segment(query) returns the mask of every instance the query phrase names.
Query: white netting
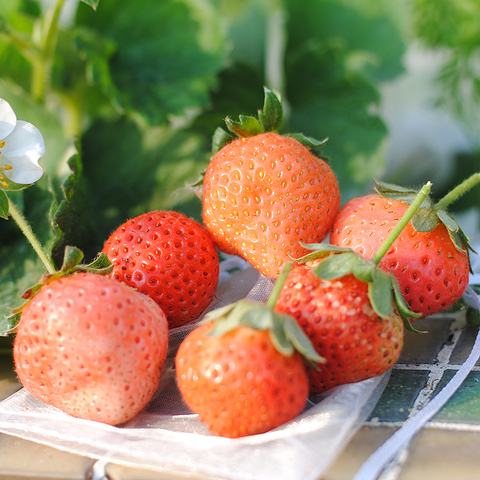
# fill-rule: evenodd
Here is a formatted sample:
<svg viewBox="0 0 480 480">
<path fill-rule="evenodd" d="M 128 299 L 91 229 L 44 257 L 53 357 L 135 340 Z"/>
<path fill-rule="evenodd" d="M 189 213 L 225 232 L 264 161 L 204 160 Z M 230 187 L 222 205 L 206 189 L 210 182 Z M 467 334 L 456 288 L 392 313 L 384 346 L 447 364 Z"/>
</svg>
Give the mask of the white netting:
<svg viewBox="0 0 480 480">
<path fill-rule="evenodd" d="M 374 407 L 387 382 L 389 374 L 358 383 L 339 387 L 325 394 L 310 399 L 306 410 L 293 421 L 265 434 L 237 439 L 229 439 L 212 436 L 206 428 L 184 403 L 176 385 L 174 366 L 174 355 L 180 343 L 194 326 L 187 326 L 171 331 L 169 353 L 158 391 L 143 412 L 120 428 L 72 417 L 37 400 L 23 389 L 0 403 L 0 432 L 52 446 L 62 450 L 110 462 L 160 471 L 191 474 L 211 479 L 250 480 L 316 480 L 338 455 Z M 222 272 L 222 284 L 210 309 L 231 303 L 245 297 L 260 301 L 267 299 L 273 285 L 272 281 L 259 275 L 256 270 L 242 263 L 232 265 L 230 260 L 223 262 L 223 268 L 241 267 L 233 276 Z"/>
</svg>

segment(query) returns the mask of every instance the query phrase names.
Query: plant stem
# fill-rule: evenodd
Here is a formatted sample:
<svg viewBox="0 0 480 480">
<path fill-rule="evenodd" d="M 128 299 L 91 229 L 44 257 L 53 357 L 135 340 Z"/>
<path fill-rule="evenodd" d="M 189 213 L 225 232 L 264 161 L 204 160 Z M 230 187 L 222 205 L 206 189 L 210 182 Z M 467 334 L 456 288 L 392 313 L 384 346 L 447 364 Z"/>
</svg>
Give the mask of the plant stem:
<svg viewBox="0 0 480 480">
<path fill-rule="evenodd" d="M 50 79 L 51 69 L 53 62 L 53 57 L 57 41 L 58 27 L 59 20 L 62 8 L 65 0 L 57 0 L 56 5 L 48 11 L 45 17 L 41 32 L 40 45 L 41 54 L 39 58 L 33 62 L 33 67 L 32 84 L 31 88 L 33 97 L 38 101 L 43 101 L 45 94 L 45 88 Z"/>
<path fill-rule="evenodd" d="M 293 262 L 287 262 L 284 266 L 276 282 L 270 295 L 268 300 L 267 305 L 270 309 L 273 309 L 279 296 L 287 277 L 293 266 Z"/>
<path fill-rule="evenodd" d="M 441 208 L 445 208 L 480 182 L 480 173 L 475 173 L 460 184 L 452 190 L 440 200 L 436 205 Z"/>
<path fill-rule="evenodd" d="M 430 192 L 432 183 L 428 181 L 419 192 L 405 213 L 387 238 L 383 243 L 372 259 L 372 262 L 377 266 L 381 260 L 390 248 L 393 243 L 409 222 L 427 196 Z"/>
<path fill-rule="evenodd" d="M 54 264 L 44 250 L 27 221 L 23 215 L 19 210 L 14 203 L 12 203 L 9 198 L 9 213 L 15 221 L 26 237 L 40 258 L 46 269 L 48 273 L 53 274 L 56 270 Z"/>
</svg>

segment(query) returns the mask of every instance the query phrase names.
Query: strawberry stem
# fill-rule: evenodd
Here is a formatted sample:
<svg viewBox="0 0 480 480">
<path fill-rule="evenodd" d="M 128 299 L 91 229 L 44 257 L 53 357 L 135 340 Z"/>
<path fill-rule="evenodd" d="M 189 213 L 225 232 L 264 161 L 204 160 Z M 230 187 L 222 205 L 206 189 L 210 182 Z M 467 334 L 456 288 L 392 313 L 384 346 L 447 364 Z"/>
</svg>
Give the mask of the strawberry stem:
<svg viewBox="0 0 480 480">
<path fill-rule="evenodd" d="M 372 262 L 377 266 L 381 260 L 390 248 L 393 243 L 406 226 L 430 192 L 432 183 L 431 182 L 427 182 L 418 193 L 413 201 L 405 213 L 387 238 L 373 257 Z"/>
<path fill-rule="evenodd" d="M 55 273 L 56 270 L 54 264 L 44 250 L 42 246 L 35 235 L 31 227 L 23 215 L 13 202 L 8 198 L 9 204 L 9 213 L 14 220 L 22 231 L 38 255 L 45 267 L 48 273 L 51 274 Z"/>
<path fill-rule="evenodd" d="M 286 262 L 279 276 L 276 281 L 272 291 L 269 297 L 267 304 L 268 307 L 273 310 L 287 277 L 293 266 L 293 262 Z"/>
<path fill-rule="evenodd" d="M 437 203 L 437 207 L 441 208 L 445 208 L 480 182 L 480 173 L 475 173 L 460 184 L 452 190 L 446 195 Z"/>
</svg>

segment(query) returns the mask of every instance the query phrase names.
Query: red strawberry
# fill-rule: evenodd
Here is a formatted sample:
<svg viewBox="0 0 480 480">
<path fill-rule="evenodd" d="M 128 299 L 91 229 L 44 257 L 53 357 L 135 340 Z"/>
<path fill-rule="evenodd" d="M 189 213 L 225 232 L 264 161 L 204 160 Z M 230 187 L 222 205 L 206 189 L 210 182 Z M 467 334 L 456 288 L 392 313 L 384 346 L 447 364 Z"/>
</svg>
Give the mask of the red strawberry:
<svg viewBox="0 0 480 480">
<path fill-rule="evenodd" d="M 326 359 L 326 363 L 319 371 L 309 368 L 310 388 L 311 393 L 319 393 L 341 384 L 357 382 L 385 373 L 398 360 L 403 344 L 404 327 L 412 329 L 410 321 L 415 315 L 407 306 L 400 292 L 396 279 L 377 267 L 379 261 L 413 216 L 429 193 L 431 184 L 427 183 L 415 197 L 407 211 L 397 222 L 392 232 L 378 248 L 371 262 L 352 250 L 328 245 L 309 245 L 315 251 L 300 260 L 308 263 L 290 272 L 277 300 L 275 310 L 293 317 L 311 341 L 318 354 Z"/>
<path fill-rule="evenodd" d="M 266 432 L 296 417 L 304 408 L 308 394 L 308 382 L 302 355 L 317 362 L 324 361 L 317 354 L 293 318 L 272 311 L 273 305 L 290 267 L 289 263 L 266 305 L 243 300 L 208 313 L 204 323 L 192 331 L 181 344 L 176 356 L 176 370 L 178 385 L 184 399 L 192 411 L 197 413 L 213 434 L 228 437 L 238 437 Z"/>
<path fill-rule="evenodd" d="M 90 273 L 80 273 L 54 280 L 40 289 L 23 310 L 14 344 L 13 352 L 17 374 L 24 387 L 39 400 L 58 408 L 73 416 L 115 425 L 129 420 L 145 407 L 157 389 L 168 347 L 168 325 L 164 314 L 155 302 L 125 285 L 107 277 Z"/>
<path fill-rule="evenodd" d="M 180 346 L 176 359 L 178 384 L 184 398 L 192 411 L 196 412 L 214 435 L 234 437 L 263 433 L 295 418 L 304 408 L 308 394 L 308 382 L 302 358 L 299 353 L 288 357 L 277 351 L 271 341 L 268 332 L 255 330 L 247 327 L 240 327 L 222 336 L 209 336 L 214 324 L 208 323 L 193 330 Z"/>
<path fill-rule="evenodd" d="M 265 109 L 260 116 L 261 122 L 251 117 L 241 117 L 239 125 L 229 120 L 226 125 L 241 137 L 224 146 L 214 155 L 207 169 L 203 183 L 203 222 L 219 249 L 227 253 L 241 256 L 267 277 L 277 278 L 284 264 L 292 258 L 296 258 L 308 253 L 299 243 L 321 242 L 328 234 L 334 218 L 340 207 L 340 194 L 336 177 L 327 163 L 313 154 L 307 147 L 294 138 L 267 131 L 271 125 L 265 125 L 265 117 L 269 118 L 268 111 L 272 102 L 277 112 L 282 108 L 277 96 L 267 90 Z"/>
<path fill-rule="evenodd" d="M 415 228 L 414 218 L 401 233 L 379 264 L 382 269 L 393 274 L 397 279 L 402 293 L 410 308 L 424 317 L 446 309 L 462 296 L 468 284 L 470 264 L 469 266 L 468 243 L 458 226 L 454 227 L 457 231 L 450 232 L 446 225 L 436 216 L 443 211 L 434 205 L 430 208 L 434 220 L 424 217 L 419 227 Z M 370 260 L 378 248 L 408 208 L 408 204 L 379 194 L 372 194 L 349 201 L 342 209 L 335 220 L 329 241 L 334 245 L 351 248 Z"/>
<path fill-rule="evenodd" d="M 368 283 L 359 280 L 351 274 L 332 280 L 319 279 L 308 266 L 299 266 L 290 273 L 279 297 L 275 309 L 295 318 L 311 341 L 317 352 L 327 360 L 318 371 L 307 365 L 311 394 L 320 393 L 341 384 L 352 383 L 383 374 L 397 361 L 402 349 L 404 327 L 402 319 L 394 309 L 387 318 L 381 318 L 372 308 L 368 294 Z"/>
<path fill-rule="evenodd" d="M 211 302 L 218 284 L 219 270 L 219 261 L 215 247 L 209 235 L 199 223 L 178 212 L 168 211 L 153 211 L 139 216 L 124 223 L 107 239 L 102 250 L 114 265 L 112 277 L 127 284 L 155 300 L 166 314 L 170 328 L 181 326 L 197 319 Z"/>
</svg>

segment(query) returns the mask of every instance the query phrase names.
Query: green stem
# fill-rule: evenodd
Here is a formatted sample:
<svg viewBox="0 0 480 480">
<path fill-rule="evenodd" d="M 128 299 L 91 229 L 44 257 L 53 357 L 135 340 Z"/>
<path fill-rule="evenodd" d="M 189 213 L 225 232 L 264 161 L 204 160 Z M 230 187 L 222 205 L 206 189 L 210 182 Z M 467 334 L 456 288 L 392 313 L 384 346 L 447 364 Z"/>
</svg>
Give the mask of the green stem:
<svg viewBox="0 0 480 480">
<path fill-rule="evenodd" d="M 293 266 L 293 262 L 287 262 L 284 266 L 276 282 L 270 295 L 268 300 L 267 305 L 270 309 L 273 309 L 276 303 L 287 277 Z"/>
<path fill-rule="evenodd" d="M 62 8 L 65 0 L 57 0 L 56 4 L 47 14 L 43 23 L 39 47 L 41 51 L 40 58 L 33 62 L 32 91 L 33 97 L 38 101 L 43 101 L 45 94 L 45 88 L 50 79 L 53 57 L 56 45 L 58 33 L 58 24 Z"/>
<path fill-rule="evenodd" d="M 406 226 L 430 192 L 432 183 L 428 181 L 419 192 L 405 213 L 387 238 L 373 257 L 372 262 L 377 266 L 386 253 L 387 253 L 391 246 Z"/>
<path fill-rule="evenodd" d="M 480 173 L 475 173 L 456 187 L 441 199 L 436 205 L 441 208 L 445 208 L 480 182 Z"/>
<path fill-rule="evenodd" d="M 19 210 L 14 203 L 12 203 L 9 198 L 9 213 L 15 221 L 26 237 L 40 258 L 44 265 L 48 273 L 53 274 L 56 270 L 54 264 L 44 250 L 27 221 L 23 215 Z"/>
</svg>

